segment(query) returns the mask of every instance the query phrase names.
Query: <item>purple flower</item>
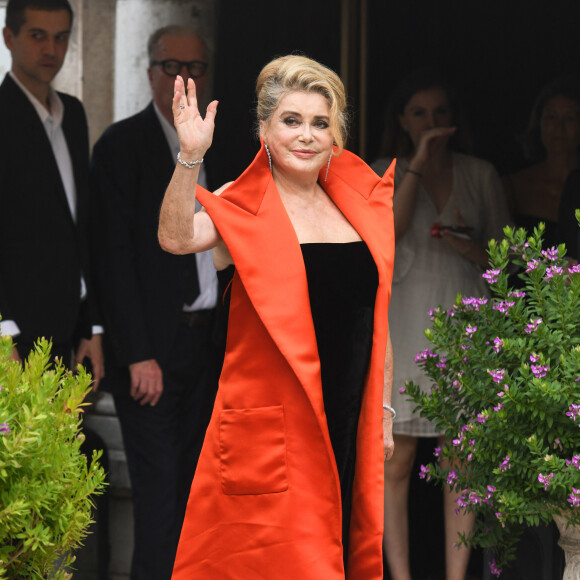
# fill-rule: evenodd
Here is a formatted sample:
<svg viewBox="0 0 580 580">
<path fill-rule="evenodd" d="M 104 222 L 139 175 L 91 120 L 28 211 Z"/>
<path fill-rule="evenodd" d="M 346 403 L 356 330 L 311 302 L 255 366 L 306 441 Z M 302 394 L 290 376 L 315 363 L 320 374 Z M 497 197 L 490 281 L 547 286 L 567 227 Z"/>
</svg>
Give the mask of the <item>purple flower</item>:
<svg viewBox="0 0 580 580">
<path fill-rule="evenodd" d="M 499 404 L 493 407 L 493 410 L 497 412 L 498 411 L 500 411 L 504 407 L 503 403 L 500 402 Z"/>
<path fill-rule="evenodd" d="M 415 363 L 419 363 L 427 361 L 430 358 L 435 358 L 438 356 L 432 352 L 429 348 L 427 348 L 422 351 L 416 355 L 414 359 Z"/>
<path fill-rule="evenodd" d="M 8 423 L 5 422 L 0 424 L 0 434 L 10 434 L 11 431 L 10 430 Z"/>
<path fill-rule="evenodd" d="M 568 271 L 569 274 L 575 274 L 580 273 L 580 263 L 569 268 Z"/>
<path fill-rule="evenodd" d="M 544 484 L 544 488 L 546 492 L 554 476 L 554 473 L 550 473 L 549 475 L 544 476 L 543 474 L 539 474 L 538 476 L 538 480 L 539 482 Z"/>
<path fill-rule="evenodd" d="M 529 358 L 532 363 L 535 363 L 539 361 L 540 360 L 540 356 L 535 353 L 532 353 Z"/>
<path fill-rule="evenodd" d="M 532 372 L 536 378 L 540 378 L 545 377 L 550 367 L 547 365 L 544 366 L 540 365 L 536 365 L 532 364 L 531 367 Z"/>
<path fill-rule="evenodd" d="M 469 498 L 468 498 L 470 503 L 477 505 L 482 503 L 482 499 L 480 495 L 476 492 L 472 490 L 469 494 Z"/>
<path fill-rule="evenodd" d="M 482 500 L 482 502 L 488 505 L 493 505 L 493 493 L 495 492 L 496 488 L 488 485 L 487 488 L 487 492 L 485 496 Z"/>
<path fill-rule="evenodd" d="M 486 298 L 466 297 L 462 298 L 462 302 L 463 306 L 467 309 L 472 309 L 475 311 L 479 311 L 481 306 L 485 305 L 489 299 Z"/>
<path fill-rule="evenodd" d="M 493 284 L 497 282 L 499 274 L 501 273 L 501 269 L 488 269 L 482 276 L 489 284 Z"/>
<path fill-rule="evenodd" d="M 477 415 L 477 421 L 482 424 L 486 422 L 488 418 L 488 416 L 487 412 L 482 412 Z"/>
<path fill-rule="evenodd" d="M 580 505 L 580 489 L 575 489 L 577 488 L 572 487 L 572 491 L 568 500 L 567 500 L 571 505 L 573 507 L 579 507 Z"/>
<path fill-rule="evenodd" d="M 530 260 L 532 261 L 527 262 L 527 268 L 525 272 L 528 273 L 529 273 L 534 270 L 539 266 L 540 262 L 540 261 L 536 259 Z"/>
<path fill-rule="evenodd" d="M 574 455 L 571 460 L 566 460 L 566 463 L 568 467 L 573 466 L 580 470 L 580 455 Z"/>
<path fill-rule="evenodd" d="M 451 486 L 458 477 L 456 473 L 454 471 L 450 471 L 448 474 L 447 479 L 447 484 Z"/>
<path fill-rule="evenodd" d="M 563 273 L 563 268 L 559 266 L 551 266 L 546 269 L 546 275 L 544 279 L 548 280 L 555 276 L 556 275 L 562 275 Z"/>
<path fill-rule="evenodd" d="M 503 379 L 506 373 L 505 369 L 501 369 L 491 370 L 488 369 L 487 371 L 490 375 L 495 383 L 500 383 Z"/>
<path fill-rule="evenodd" d="M 398 390 L 400 394 L 405 394 L 406 392 L 406 387 L 402 386 L 404 387 L 400 387 Z"/>
<path fill-rule="evenodd" d="M 492 351 L 493 350 L 497 353 L 502 349 L 503 345 L 503 341 L 498 337 L 496 337 L 493 342 L 494 342 L 494 346 L 492 347 Z"/>
<path fill-rule="evenodd" d="M 430 468 L 423 465 L 420 466 L 419 478 L 422 479 L 427 479 L 427 482 L 430 478 L 429 474 Z"/>
<path fill-rule="evenodd" d="M 539 318 L 535 320 L 531 319 L 527 326 L 525 330 L 525 332 L 529 334 L 536 330 L 537 330 L 538 326 L 543 322 L 541 318 Z"/>
<path fill-rule="evenodd" d="M 572 404 L 569 406 L 569 410 L 566 414 L 566 416 L 570 417 L 575 423 L 577 421 L 576 420 L 580 419 L 580 404 Z"/>
<path fill-rule="evenodd" d="M 434 448 L 433 455 L 438 458 L 439 458 L 442 451 L 442 446 L 440 446 Z"/>
<path fill-rule="evenodd" d="M 526 295 L 525 291 L 523 291 L 517 290 L 519 291 L 514 291 L 508 292 L 508 297 L 515 297 L 513 298 L 525 297 Z"/>
<path fill-rule="evenodd" d="M 542 250 L 541 253 L 544 257 L 550 261 L 556 261 L 558 258 L 558 251 L 556 247 L 552 247 L 552 248 L 546 250 Z"/>
<path fill-rule="evenodd" d="M 500 464 L 499 468 L 504 472 L 511 468 L 510 459 L 509 455 L 506 455 L 504 461 Z"/>
<path fill-rule="evenodd" d="M 489 565 L 490 569 L 490 572 L 494 575 L 498 577 L 501 575 L 502 571 L 497 565 L 495 559 L 492 559 Z"/>
<path fill-rule="evenodd" d="M 511 301 L 502 301 L 494 304 L 492 308 L 499 311 L 507 316 L 509 315 L 509 308 L 515 304 L 515 302 Z"/>
<path fill-rule="evenodd" d="M 436 367 L 439 368 L 443 370 L 446 368 L 446 361 L 447 361 L 446 357 L 442 357 L 436 364 Z"/>
<path fill-rule="evenodd" d="M 477 330 L 477 326 L 467 325 L 466 329 L 465 330 L 467 335 L 470 336 L 476 332 Z"/>
</svg>

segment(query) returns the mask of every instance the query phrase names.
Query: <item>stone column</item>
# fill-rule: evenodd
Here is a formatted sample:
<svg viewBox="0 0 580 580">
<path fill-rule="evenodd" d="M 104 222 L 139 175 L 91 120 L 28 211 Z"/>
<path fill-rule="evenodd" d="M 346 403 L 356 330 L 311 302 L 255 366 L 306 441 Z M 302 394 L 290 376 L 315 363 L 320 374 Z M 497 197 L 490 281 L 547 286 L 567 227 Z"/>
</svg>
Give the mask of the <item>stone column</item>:
<svg viewBox="0 0 580 580">
<path fill-rule="evenodd" d="M 83 30 L 82 49 L 80 53 L 82 64 L 81 78 L 82 82 L 82 98 L 89 121 L 89 128 L 91 144 L 95 142 L 103 132 L 114 120 L 114 109 L 113 105 L 115 90 L 114 84 L 116 0 L 77 0 L 82 6 L 82 26 Z"/>
<path fill-rule="evenodd" d="M 205 37 L 211 49 L 213 36 L 213 12 L 214 2 L 210 0 L 117 0 L 115 72 L 114 119 L 118 120 L 131 115 L 144 108 L 151 99 L 151 94 L 147 76 L 148 60 L 146 45 L 150 34 L 156 29 L 169 24 L 180 24 L 189 25 Z"/>
</svg>

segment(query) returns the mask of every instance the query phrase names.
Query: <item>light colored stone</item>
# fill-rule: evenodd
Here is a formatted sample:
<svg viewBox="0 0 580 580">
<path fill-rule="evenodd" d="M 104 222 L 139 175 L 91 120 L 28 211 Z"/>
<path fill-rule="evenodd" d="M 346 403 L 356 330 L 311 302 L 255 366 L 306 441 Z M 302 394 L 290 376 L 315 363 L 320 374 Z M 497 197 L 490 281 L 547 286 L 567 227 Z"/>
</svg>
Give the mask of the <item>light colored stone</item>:
<svg viewBox="0 0 580 580">
<path fill-rule="evenodd" d="M 151 93 L 147 75 L 148 61 L 146 46 L 150 34 L 158 28 L 171 24 L 187 24 L 205 36 L 211 48 L 213 41 L 213 11 L 214 3 L 210 0 L 117 0 L 115 47 L 115 81 L 114 116 L 115 120 L 123 119 L 143 109 L 151 99 Z M 209 94 L 212 87 L 208 87 Z"/>
<path fill-rule="evenodd" d="M 580 580 L 580 526 L 566 526 L 567 521 L 564 517 L 558 516 L 553 516 L 561 536 L 558 543 L 565 553 L 566 564 L 562 580 Z"/>
</svg>

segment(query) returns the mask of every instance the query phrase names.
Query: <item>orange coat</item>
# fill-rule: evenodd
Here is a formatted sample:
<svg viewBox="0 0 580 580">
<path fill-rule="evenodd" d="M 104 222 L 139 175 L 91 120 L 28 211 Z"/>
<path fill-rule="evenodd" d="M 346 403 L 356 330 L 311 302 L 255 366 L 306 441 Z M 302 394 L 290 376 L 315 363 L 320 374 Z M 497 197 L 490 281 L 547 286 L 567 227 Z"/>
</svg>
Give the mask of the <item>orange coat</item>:
<svg viewBox="0 0 580 580">
<path fill-rule="evenodd" d="M 263 146 L 251 165 L 220 197 L 198 188 L 198 198 L 205 207 L 229 249 L 236 268 L 232 286 L 226 355 L 217 398 L 192 487 L 173 573 L 173 580 L 337 580 L 346 578 L 343 569 L 340 484 L 324 412 L 319 361 L 304 264 L 297 237 L 277 191 Z M 379 281 L 374 318 L 373 346 L 359 423 L 350 535 L 349 569 L 346 577 L 353 580 L 382 579 L 383 483 L 382 394 L 388 327 L 387 320 L 394 254 L 392 203 L 394 163 L 382 180 L 357 156 L 346 151 L 332 159 L 326 183 L 323 168 L 319 182 L 366 243 L 377 265 Z"/>
</svg>

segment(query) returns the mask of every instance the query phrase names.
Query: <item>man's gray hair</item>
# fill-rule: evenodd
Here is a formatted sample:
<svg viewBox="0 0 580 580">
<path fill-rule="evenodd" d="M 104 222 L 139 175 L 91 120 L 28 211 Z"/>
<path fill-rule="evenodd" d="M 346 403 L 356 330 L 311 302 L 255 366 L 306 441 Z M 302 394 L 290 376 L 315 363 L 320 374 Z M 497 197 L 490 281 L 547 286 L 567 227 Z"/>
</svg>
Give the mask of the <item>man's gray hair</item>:
<svg viewBox="0 0 580 580">
<path fill-rule="evenodd" d="M 150 65 L 155 59 L 155 53 L 159 40 L 164 36 L 187 36 L 196 37 L 201 41 L 209 59 L 210 48 L 206 40 L 202 34 L 197 30 L 189 26 L 172 24 L 160 28 L 154 31 L 150 36 L 147 44 L 148 56 Z"/>
</svg>

